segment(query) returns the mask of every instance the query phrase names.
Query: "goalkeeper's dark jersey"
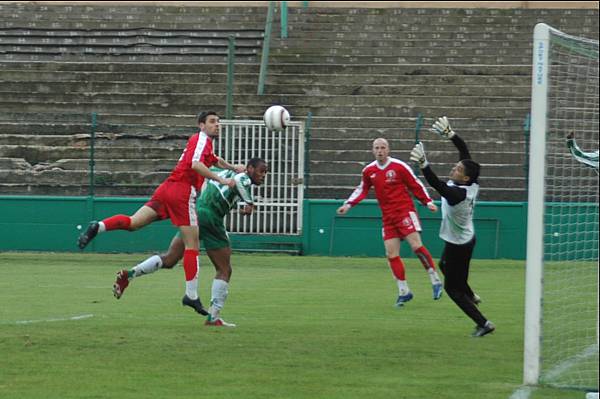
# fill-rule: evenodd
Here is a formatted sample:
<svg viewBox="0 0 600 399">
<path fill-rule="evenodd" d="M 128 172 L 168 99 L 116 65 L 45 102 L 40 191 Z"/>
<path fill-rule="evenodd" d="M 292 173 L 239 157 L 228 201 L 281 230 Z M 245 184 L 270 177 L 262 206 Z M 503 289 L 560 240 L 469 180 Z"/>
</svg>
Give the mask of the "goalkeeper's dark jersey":
<svg viewBox="0 0 600 399">
<path fill-rule="evenodd" d="M 232 188 L 226 185 L 222 185 L 213 180 L 207 180 L 205 188 L 202 191 L 197 203 L 198 207 L 202 207 L 211 210 L 217 217 L 224 218 L 237 203 L 241 200 L 248 204 L 253 204 L 253 200 L 251 192 L 251 188 L 252 182 L 249 176 L 245 173 L 241 173 L 237 174 L 233 171 L 229 170 L 219 170 L 211 169 L 224 179 L 232 179 L 236 182 L 235 187 Z"/>
</svg>

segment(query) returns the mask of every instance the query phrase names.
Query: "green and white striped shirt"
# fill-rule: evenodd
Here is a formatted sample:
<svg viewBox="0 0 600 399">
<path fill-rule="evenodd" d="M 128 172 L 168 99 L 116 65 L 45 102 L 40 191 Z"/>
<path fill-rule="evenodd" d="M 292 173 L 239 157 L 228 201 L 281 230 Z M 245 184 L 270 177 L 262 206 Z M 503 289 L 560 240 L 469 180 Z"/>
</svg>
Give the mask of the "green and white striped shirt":
<svg viewBox="0 0 600 399">
<path fill-rule="evenodd" d="M 218 170 L 213 168 L 212 171 L 216 173 L 221 177 L 225 179 L 233 179 L 237 184 L 232 188 L 226 185 L 222 185 L 216 181 L 207 179 L 206 184 L 198 200 L 197 205 L 211 210 L 220 217 L 225 217 L 237 204 L 241 200 L 250 205 L 254 203 L 251 191 L 252 182 L 249 176 L 245 173 L 239 173 L 229 170 Z"/>
</svg>

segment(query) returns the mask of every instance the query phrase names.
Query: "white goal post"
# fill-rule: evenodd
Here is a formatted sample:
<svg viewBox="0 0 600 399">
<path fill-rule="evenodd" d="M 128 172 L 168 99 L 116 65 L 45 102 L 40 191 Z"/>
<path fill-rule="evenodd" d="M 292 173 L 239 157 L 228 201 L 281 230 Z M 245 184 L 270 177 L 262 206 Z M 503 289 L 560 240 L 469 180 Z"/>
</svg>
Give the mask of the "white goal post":
<svg viewBox="0 0 600 399">
<path fill-rule="evenodd" d="M 568 35 L 545 24 L 537 24 L 534 31 L 532 74 L 531 139 L 529 162 L 529 174 L 524 349 L 524 385 L 544 385 L 598 391 L 598 141 L 599 136 L 598 107 L 598 41 Z M 590 159 L 582 160 L 582 154 Z"/>
</svg>

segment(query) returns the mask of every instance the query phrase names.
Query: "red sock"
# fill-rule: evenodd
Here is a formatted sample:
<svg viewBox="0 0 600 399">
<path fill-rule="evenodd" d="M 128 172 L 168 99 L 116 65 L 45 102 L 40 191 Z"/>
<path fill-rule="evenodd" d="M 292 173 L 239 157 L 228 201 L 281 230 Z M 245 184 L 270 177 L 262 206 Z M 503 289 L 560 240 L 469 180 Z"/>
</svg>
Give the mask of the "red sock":
<svg viewBox="0 0 600 399">
<path fill-rule="evenodd" d="M 131 223 L 131 217 L 124 215 L 115 215 L 101 221 L 104 223 L 106 231 L 115 230 L 129 230 Z"/>
<path fill-rule="evenodd" d="M 191 281 L 196 277 L 198 270 L 198 259 L 199 251 L 192 249 L 184 249 L 183 265 L 185 273 L 186 281 Z"/>
<path fill-rule="evenodd" d="M 435 270 L 435 265 L 430 253 L 429 252 L 424 246 L 421 246 L 421 247 L 414 251 L 426 270 L 431 269 Z"/>
<path fill-rule="evenodd" d="M 398 256 L 393 258 L 388 258 L 388 261 L 393 273 L 396 278 L 397 279 L 403 281 L 405 280 L 405 268 L 403 263 L 400 257 Z"/>
</svg>

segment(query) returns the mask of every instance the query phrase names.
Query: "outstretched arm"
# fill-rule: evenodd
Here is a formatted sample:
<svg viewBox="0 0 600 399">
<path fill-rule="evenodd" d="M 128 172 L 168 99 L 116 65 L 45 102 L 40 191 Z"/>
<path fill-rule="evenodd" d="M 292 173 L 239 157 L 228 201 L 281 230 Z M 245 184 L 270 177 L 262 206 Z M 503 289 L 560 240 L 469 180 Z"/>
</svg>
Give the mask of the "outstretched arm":
<svg viewBox="0 0 600 399">
<path fill-rule="evenodd" d="M 450 125 L 449 121 L 446 116 L 441 117 L 435 122 L 430 130 L 444 138 L 450 139 L 459 151 L 459 161 L 465 159 L 472 159 L 466 144 L 452 129 Z"/>
<path fill-rule="evenodd" d="M 455 205 L 462 201 L 466 198 L 466 189 L 455 186 L 449 186 L 441 181 L 433 171 L 429 165 L 428 161 L 427 161 L 422 143 L 417 143 L 411 152 L 410 159 L 418 163 L 424 176 L 429 184 L 433 188 L 443 197 L 447 200 L 449 205 Z"/>
<path fill-rule="evenodd" d="M 371 182 L 367 177 L 363 170 L 361 182 L 357 188 L 353 192 L 350 196 L 344 203 L 344 204 L 337 209 L 337 214 L 343 215 L 347 213 L 351 208 L 360 202 L 366 197 L 371 186 Z"/>
</svg>

